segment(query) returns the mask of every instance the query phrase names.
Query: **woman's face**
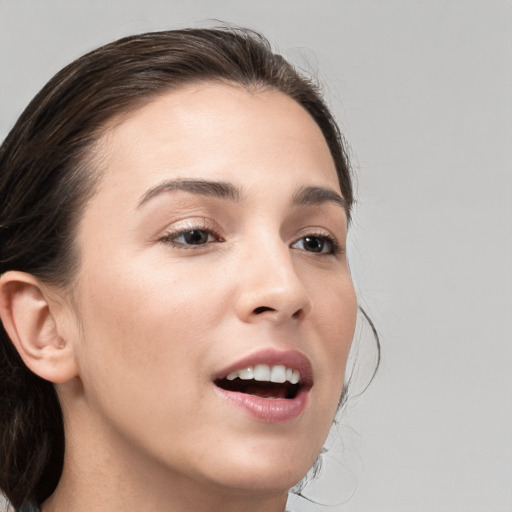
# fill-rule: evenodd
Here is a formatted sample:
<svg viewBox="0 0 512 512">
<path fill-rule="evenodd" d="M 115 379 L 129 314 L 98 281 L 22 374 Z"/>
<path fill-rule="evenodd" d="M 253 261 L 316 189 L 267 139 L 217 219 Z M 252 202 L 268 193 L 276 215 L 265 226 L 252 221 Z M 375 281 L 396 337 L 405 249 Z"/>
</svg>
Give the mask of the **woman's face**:
<svg viewBox="0 0 512 512">
<path fill-rule="evenodd" d="M 68 430 L 88 437 L 88 445 L 102 444 L 111 464 L 135 463 L 141 473 L 159 468 L 187 479 L 229 488 L 275 490 L 286 489 L 297 482 L 315 460 L 330 428 L 342 389 L 346 361 L 354 330 L 357 304 L 345 254 L 346 218 L 334 164 L 322 133 L 307 112 L 289 97 L 277 91 L 250 92 L 226 85 L 198 84 L 165 95 L 120 120 L 101 141 L 105 173 L 79 224 L 80 269 L 76 277 L 74 314 L 80 333 L 74 341 L 83 397 L 63 400 Z"/>
</svg>

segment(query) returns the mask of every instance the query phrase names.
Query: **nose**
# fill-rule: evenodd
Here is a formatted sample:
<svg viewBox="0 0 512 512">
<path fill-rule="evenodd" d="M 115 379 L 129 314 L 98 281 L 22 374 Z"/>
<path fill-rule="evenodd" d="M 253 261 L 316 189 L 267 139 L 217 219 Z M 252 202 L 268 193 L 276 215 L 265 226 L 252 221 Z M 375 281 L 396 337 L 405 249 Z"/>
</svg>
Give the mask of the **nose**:
<svg viewBox="0 0 512 512">
<path fill-rule="evenodd" d="M 239 291 L 236 307 L 238 316 L 243 322 L 252 323 L 266 320 L 278 324 L 283 323 L 291 319 L 299 320 L 305 318 L 311 307 L 311 301 L 305 286 L 295 268 L 290 248 L 280 240 L 272 243 L 267 239 L 262 250 L 261 243 L 258 251 L 250 250 L 251 256 L 242 259 L 238 275 L 239 283 L 238 287 Z"/>
</svg>

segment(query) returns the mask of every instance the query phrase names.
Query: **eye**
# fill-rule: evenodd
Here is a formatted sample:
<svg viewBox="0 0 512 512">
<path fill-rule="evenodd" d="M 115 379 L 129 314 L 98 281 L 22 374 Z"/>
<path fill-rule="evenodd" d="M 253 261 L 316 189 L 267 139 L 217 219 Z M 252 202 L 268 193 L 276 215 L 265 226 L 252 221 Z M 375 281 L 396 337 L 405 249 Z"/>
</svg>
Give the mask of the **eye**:
<svg viewBox="0 0 512 512">
<path fill-rule="evenodd" d="M 309 252 L 321 254 L 335 254 L 338 250 L 338 245 L 334 238 L 327 235 L 308 235 L 303 237 L 294 243 L 291 247 Z"/>
<path fill-rule="evenodd" d="M 188 228 L 185 229 L 169 233 L 164 236 L 161 241 L 168 243 L 175 247 L 192 248 L 200 247 L 212 242 L 220 241 L 220 239 L 211 229 L 195 228 Z"/>
<path fill-rule="evenodd" d="M 210 241 L 211 235 L 208 231 L 200 229 L 195 229 L 185 232 L 183 232 L 174 238 L 174 241 L 185 244 L 190 245 L 201 245 L 206 243 Z"/>
</svg>

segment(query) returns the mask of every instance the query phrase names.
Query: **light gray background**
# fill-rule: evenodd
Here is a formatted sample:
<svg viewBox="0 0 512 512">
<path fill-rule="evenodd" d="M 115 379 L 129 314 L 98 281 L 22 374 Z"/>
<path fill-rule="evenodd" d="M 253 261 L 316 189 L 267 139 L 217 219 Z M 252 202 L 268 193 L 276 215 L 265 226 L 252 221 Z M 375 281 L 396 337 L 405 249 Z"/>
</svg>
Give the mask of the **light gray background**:
<svg viewBox="0 0 512 512">
<path fill-rule="evenodd" d="M 53 74 L 78 55 L 102 43 L 134 32 L 187 26 L 212 17 L 262 30 L 286 56 L 319 73 L 329 100 L 352 149 L 353 165 L 358 174 L 359 203 L 352 234 L 351 262 L 361 298 L 377 324 L 383 340 L 383 363 L 377 379 L 363 397 L 353 400 L 341 420 L 340 435 L 328 459 L 326 477 L 309 493 L 331 503 L 348 502 L 331 508 L 315 507 L 303 502 L 293 504 L 297 510 L 327 510 L 353 512 L 512 512 L 512 246 L 512 4 L 510 0 L 262 0 L 254 1 L 98 0 L 81 2 L 65 0 L 0 0 L 0 140 L 4 137 L 28 101 Z"/>
</svg>

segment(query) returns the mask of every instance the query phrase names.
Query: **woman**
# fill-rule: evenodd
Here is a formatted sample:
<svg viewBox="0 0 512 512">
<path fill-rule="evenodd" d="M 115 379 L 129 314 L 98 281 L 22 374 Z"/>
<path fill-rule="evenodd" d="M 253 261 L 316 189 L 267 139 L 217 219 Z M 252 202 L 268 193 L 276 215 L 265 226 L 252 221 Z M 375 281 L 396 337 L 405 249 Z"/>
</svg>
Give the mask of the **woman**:
<svg viewBox="0 0 512 512">
<path fill-rule="evenodd" d="M 346 361 L 354 331 L 357 304 L 345 253 L 346 231 L 353 199 L 349 167 L 337 126 L 314 86 L 271 50 L 264 38 L 248 31 L 195 29 L 146 34 L 122 39 L 83 56 L 56 75 L 28 106 L 0 149 L 0 314 L 2 319 L 0 372 L 1 384 L 1 487 L 16 509 L 67 510 L 284 511 L 288 490 L 304 477 L 321 450 L 341 398 Z"/>
</svg>

